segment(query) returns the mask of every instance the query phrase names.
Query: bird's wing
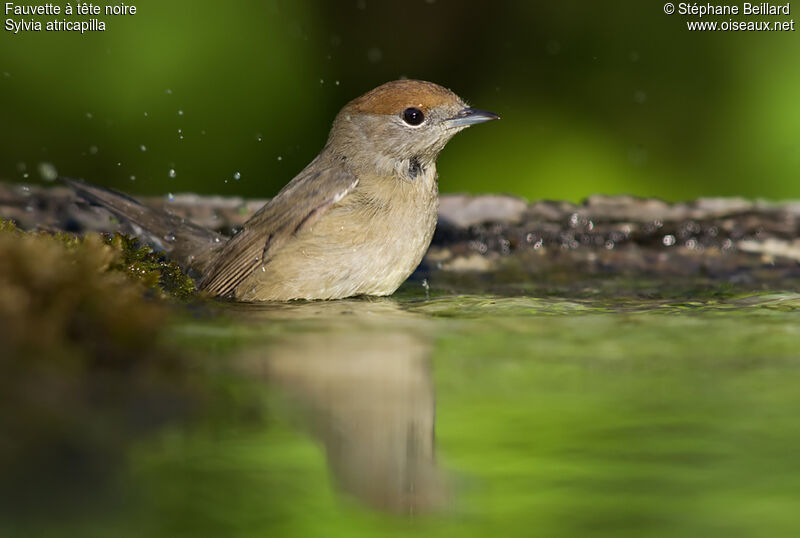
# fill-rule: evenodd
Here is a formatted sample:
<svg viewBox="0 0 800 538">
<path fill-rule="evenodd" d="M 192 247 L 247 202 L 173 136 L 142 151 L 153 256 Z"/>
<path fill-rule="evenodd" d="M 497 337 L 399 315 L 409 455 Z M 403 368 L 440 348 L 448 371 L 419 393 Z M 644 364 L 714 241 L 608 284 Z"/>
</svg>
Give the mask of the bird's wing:
<svg viewBox="0 0 800 538">
<path fill-rule="evenodd" d="M 320 167 L 315 160 L 299 174 L 277 195 L 248 220 L 241 231 L 229 240 L 216 257 L 201 280 L 199 287 L 215 295 L 228 296 L 250 275 L 269 260 L 287 239 L 314 221 L 355 188 L 358 183 L 357 177 L 338 163 L 334 166 Z"/>
</svg>

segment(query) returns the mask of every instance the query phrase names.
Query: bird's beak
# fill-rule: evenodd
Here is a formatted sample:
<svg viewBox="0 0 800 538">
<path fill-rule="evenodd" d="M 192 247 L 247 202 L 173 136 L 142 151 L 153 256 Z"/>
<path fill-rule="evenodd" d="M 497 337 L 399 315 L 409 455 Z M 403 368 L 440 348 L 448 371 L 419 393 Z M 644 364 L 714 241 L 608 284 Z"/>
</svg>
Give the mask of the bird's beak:
<svg viewBox="0 0 800 538">
<path fill-rule="evenodd" d="M 472 108 L 465 108 L 459 112 L 459 113 L 445 121 L 449 127 L 464 127 L 492 120 L 500 119 L 501 117 L 491 112 Z"/>
</svg>

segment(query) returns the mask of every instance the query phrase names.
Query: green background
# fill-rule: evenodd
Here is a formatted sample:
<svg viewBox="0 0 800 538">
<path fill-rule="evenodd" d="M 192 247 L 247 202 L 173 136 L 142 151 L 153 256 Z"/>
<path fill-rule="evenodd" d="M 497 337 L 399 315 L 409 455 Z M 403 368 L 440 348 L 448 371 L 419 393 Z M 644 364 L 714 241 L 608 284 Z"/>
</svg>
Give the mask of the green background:
<svg viewBox="0 0 800 538">
<path fill-rule="evenodd" d="M 0 179 L 39 180 L 39 163 L 52 163 L 59 173 L 141 194 L 191 191 L 255 197 L 271 196 L 320 151 L 335 113 L 345 102 L 388 80 L 405 76 L 430 80 L 451 88 L 473 105 L 501 114 L 503 121 L 468 130 L 454 139 L 440 157 L 440 184 L 443 192 L 510 192 L 532 199 L 548 198 L 578 200 L 594 193 L 628 193 L 677 200 L 700 196 L 735 195 L 779 199 L 800 197 L 800 69 L 800 32 L 688 32 L 685 16 L 664 14 L 662 1 L 578 2 L 349 1 L 343 2 L 304 1 L 212 2 L 207 0 L 159 2 L 138 1 L 136 16 L 104 18 L 108 30 L 96 33 L 1 32 L 0 39 Z"/>
</svg>

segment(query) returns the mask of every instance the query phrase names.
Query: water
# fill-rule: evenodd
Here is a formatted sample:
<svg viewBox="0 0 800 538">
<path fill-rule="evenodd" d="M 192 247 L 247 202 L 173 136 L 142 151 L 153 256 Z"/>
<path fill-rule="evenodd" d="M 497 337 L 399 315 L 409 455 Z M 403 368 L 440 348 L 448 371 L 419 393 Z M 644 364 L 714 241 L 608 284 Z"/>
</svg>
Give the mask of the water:
<svg viewBox="0 0 800 538">
<path fill-rule="evenodd" d="M 529 295 L 445 294 L 432 281 L 429 300 L 419 283 L 407 284 L 394 298 L 271 305 L 235 305 L 201 308 L 199 315 L 181 315 L 168 330 L 168 339 L 194 357 L 196 382 L 220 385 L 227 398 L 192 420 L 174 422 L 130 446 L 98 503 L 70 501 L 62 513 L 50 506 L 42 535 L 121 536 L 562 536 L 701 537 L 798 536 L 800 491 L 800 420 L 800 294 L 783 290 L 747 291 L 710 287 L 598 284 Z"/>
</svg>

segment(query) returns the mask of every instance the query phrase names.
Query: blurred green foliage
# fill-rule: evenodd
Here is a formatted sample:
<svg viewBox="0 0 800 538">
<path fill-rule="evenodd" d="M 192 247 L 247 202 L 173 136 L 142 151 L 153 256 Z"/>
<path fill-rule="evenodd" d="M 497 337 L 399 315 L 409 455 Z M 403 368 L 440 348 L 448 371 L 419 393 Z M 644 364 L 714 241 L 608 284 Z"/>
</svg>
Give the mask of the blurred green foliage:
<svg viewBox="0 0 800 538">
<path fill-rule="evenodd" d="M 0 39 L 0 177 L 14 180 L 38 179 L 40 163 L 52 163 L 59 173 L 141 194 L 187 191 L 254 196 L 272 196 L 320 150 L 335 112 L 347 101 L 385 81 L 404 76 L 435 81 L 453 89 L 473 105 L 500 113 L 504 121 L 461 133 L 444 152 L 440 161 L 441 191 L 510 192 L 530 198 L 580 199 L 592 193 L 630 193 L 674 200 L 713 195 L 783 198 L 800 197 L 800 104 L 800 72 L 796 68 L 800 50 L 798 33 L 688 32 L 682 15 L 665 16 L 662 2 L 474 2 L 443 0 L 324 2 L 320 0 L 220 3 L 206 0 L 161 2 L 142 0 L 135 16 L 105 18 L 109 29 L 101 33 L 2 32 Z"/>
</svg>

